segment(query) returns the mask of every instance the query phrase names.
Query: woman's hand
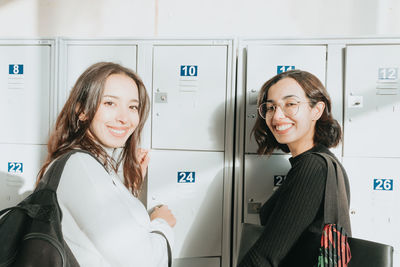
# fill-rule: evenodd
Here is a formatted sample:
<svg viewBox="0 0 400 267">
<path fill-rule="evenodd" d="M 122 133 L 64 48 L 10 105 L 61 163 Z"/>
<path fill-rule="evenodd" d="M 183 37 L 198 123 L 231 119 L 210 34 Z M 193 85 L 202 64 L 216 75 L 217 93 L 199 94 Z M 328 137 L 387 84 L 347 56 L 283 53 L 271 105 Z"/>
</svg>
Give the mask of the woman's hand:
<svg viewBox="0 0 400 267">
<path fill-rule="evenodd" d="M 145 177 L 147 172 L 147 168 L 150 160 L 149 154 L 149 150 L 140 148 L 138 148 L 137 151 L 137 155 L 138 161 L 141 167 L 142 176 Z"/>
<path fill-rule="evenodd" d="M 150 219 L 153 220 L 157 218 L 161 218 L 165 220 L 171 227 L 174 227 L 176 223 L 176 219 L 174 215 L 172 213 L 170 209 L 168 209 L 168 206 L 164 205 L 160 206 L 156 206 L 150 216 Z"/>
</svg>

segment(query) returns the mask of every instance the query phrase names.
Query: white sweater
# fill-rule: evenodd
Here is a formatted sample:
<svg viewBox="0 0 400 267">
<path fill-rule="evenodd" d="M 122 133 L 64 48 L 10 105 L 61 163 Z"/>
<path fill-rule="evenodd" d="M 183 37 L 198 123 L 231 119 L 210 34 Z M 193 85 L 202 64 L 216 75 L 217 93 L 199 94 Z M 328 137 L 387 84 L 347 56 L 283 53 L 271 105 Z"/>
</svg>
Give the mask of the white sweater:
<svg viewBox="0 0 400 267">
<path fill-rule="evenodd" d="M 144 267 L 166 267 L 168 261 L 167 244 L 164 237 L 151 231 L 160 231 L 166 236 L 171 246 L 173 246 L 173 234 L 172 229 L 165 220 L 161 219 L 150 220 L 149 216 L 143 204 L 129 192 L 115 173 L 109 174 L 99 162 L 88 154 L 77 152 L 70 157 L 66 164 L 57 190 L 58 200 L 63 213 L 62 226 L 64 238 L 82 267 L 101 267 L 105 266 L 118 267 L 127 267 L 131 266 Z"/>
</svg>

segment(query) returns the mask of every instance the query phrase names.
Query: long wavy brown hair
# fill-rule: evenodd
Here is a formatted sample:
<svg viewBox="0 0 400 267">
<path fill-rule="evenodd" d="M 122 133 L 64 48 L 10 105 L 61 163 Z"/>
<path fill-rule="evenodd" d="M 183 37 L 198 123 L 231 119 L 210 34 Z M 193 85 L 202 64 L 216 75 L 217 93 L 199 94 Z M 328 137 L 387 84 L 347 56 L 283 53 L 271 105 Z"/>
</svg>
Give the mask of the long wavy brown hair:
<svg viewBox="0 0 400 267">
<path fill-rule="evenodd" d="M 139 193 L 144 178 L 142 174 L 136 151 L 140 142 L 140 136 L 149 112 L 149 98 L 144 85 L 142 81 L 135 72 L 118 64 L 107 62 L 100 62 L 91 66 L 82 73 L 73 87 L 70 93 L 69 97 L 57 119 L 55 127 L 50 136 L 48 143 L 48 154 L 45 162 L 38 174 L 38 182 L 43 176 L 47 168 L 52 161 L 65 153 L 74 149 L 81 149 L 89 152 L 100 160 L 108 170 L 112 169 L 117 172 L 121 164 L 123 164 L 124 184 L 136 197 Z M 104 90 L 105 83 L 108 77 L 114 74 L 122 74 L 131 78 L 136 84 L 138 88 L 139 98 L 139 123 L 133 133 L 127 140 L 118 159 L 113 160 L 95 138 L 91 137 L 88 131 L 92 121 L 99 107 Z M 79 114 L 85 114 L 85 120 L 79 120 Z"/>
<path fill-rule="evenodd" d="M 282 79 L 289 78 L 293 79 L 301 86 L 310 102 L 310 107 L 314 107 L 320 101 L 325 103 L 325 108 L 321 116 L 317 121 L 315 127 L 315 131 L 313 139 L 314 144 L 321 144 L 329 148 L 337 146 L 341 140 L 342 136 L 342 133 L 340 125 L 337 120 L 334 119 L 331 112 L 331 99 L 326 89 L 320 80 L 314 75 L 306 71 L 298 70 L 291 70 L 277 75 L 265 82 L 261 88 L 258 98 L 258 107 L 267 100 L 269 88 Z M 288 146 L 285 144 L 278 143 L 267 125 L 265 120 L 258 115 L 254 126 L 252 132 L 258 145 L 257 153 L 261 155 L 271 155 L 275 149 L 280 149 L 286 153 L 290 152 Z"/>
</svg>

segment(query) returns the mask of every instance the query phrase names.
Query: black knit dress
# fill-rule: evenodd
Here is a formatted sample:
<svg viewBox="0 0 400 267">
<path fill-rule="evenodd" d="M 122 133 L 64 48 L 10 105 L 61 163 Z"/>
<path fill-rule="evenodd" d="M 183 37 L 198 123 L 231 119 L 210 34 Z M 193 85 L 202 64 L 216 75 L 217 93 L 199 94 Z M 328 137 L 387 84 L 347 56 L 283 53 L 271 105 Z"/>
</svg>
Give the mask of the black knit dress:
<svg viewBox="0 0 400 267">
<path fill-rule="evenodd" d="M 238 266 L 240 267 L 297 266 L 311 267 L 316 264 L 319 244 L 318 240 L 310 241 L 310 233 L 318 233 L 317 237 L 321 234 L 323 226 L 324 194 L 327 175 L 327 166 L 325 160 L 321 157 L 310 152 L 322 152 L 333 155 L 324 145 L 316 145 L 315 147 L 303 153 L 289 159 L 292 167 L 289 171 L 283 184 L 262 207 L 260 211 L 261 224 L 265 226 L 264 232 L 260 238 L 245 256 Z M 295 250 L 310 242 L 313 243 L 311 251 L 300 260 L 294 258 Z M 347 176 L 344 170 L 345 183 L 348 197 L 349 195 L 349 185 Z"/>
</svg>

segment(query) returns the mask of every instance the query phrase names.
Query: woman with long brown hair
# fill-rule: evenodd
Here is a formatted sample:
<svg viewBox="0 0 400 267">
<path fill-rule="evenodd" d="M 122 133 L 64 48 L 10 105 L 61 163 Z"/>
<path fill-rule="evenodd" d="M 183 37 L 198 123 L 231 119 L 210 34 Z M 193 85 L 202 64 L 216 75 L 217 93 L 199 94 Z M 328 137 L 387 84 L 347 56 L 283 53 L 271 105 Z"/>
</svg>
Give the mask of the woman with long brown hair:
<svg viewBox="0 0 400 267">
<path fill-rule="evenodd" d="M 177 221 L 167 206 L 158 207 L 149 216 L 144 206 L 137 198 L 141 188 L 149 160 L 148 151 L 138 148 L 141 133 L 149 111 L 149 99 L 143 82 L 133 71 L 120 65 L 108 62 L 100 62 L 89 67 L 79 78 L 73 88 L 66 103 L 58 117 L 55 128 L 50 137 L 48 144 L 48 157 L 39 174 L 39 179 L 43 176 L 49 166 L 55 159 L 72 150 L 79 149 L 89 153 L 77 152 L 67 160 L 57 191 L 59 203 L 63 213 L 62 227 L 64 238 L 74 254 L 81 266 L 168 266 L 168 248 L 173 242 L 172 228 Z"/>
</svg>

